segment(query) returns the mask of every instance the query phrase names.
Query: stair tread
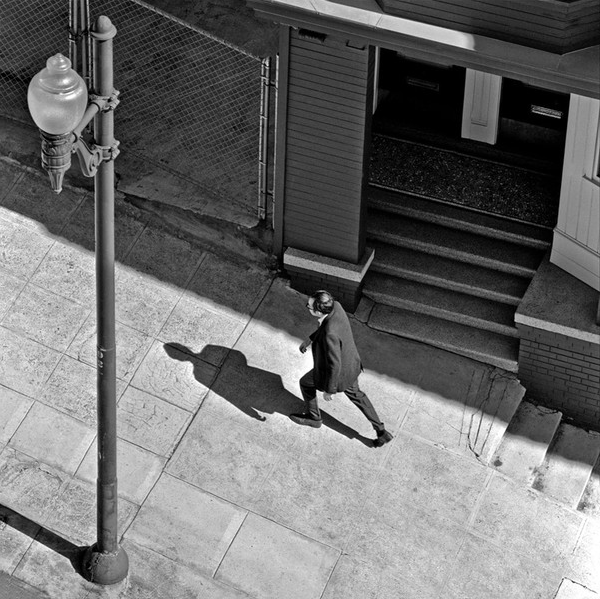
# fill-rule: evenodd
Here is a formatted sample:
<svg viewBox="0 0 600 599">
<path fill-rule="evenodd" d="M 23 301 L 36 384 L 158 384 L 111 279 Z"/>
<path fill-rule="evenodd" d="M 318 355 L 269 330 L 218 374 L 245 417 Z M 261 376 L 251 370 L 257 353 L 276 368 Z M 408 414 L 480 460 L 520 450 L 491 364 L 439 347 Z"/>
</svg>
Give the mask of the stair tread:
<svg viewBox="0 0 600 599">
<path fill-rule="evenodd" d="M 375 304 L 369 319 L 369 324 L 372 328 L 432 345 L 485 363 L 492 364 L 511 372 L 517 372 L 518 339 L 430 316 L 409 310 L 381 304 Z"/>
<path fill-rule="evenodd" d="M 501 472 L 515 480 L 528 484 L 532 484 L 538 468 L 542 465 L 548 448 L 560 423 L 562 416 L 560 412 L 532 404 L 528 402 L 522 402 L 510 423 L 498 448 L 492 459 L 492 465 Z"/>
<path fill-rule="evenodd" d="M 414 249 L 391 245 L 387 243 L 374 240 L 369 245 L 376 253 L 370 270 L 428 281 L 441 286 L 484 297 L 488 297 L 516 305 L 524 295 L 530 282 L 529 278 L 499 271 L 468 263 L 438 256 Z"/>
<path fill-rule="evenodd" d="M 501 270 L 505 269 L 525 275 L 534 274 L 543 256 L 543 251 L 518 245 L 512 242 L 487 237 L 474 233 L 450 229 L 441 225 L 413 219 L 408 217 L 390 218 L 389 214 L 379 211 L 370 211 L 367 238 L 376 239 L 403 246 L 416 247 L 444 256 L 451 255 L 456 258 L 481 264 L 482 261 Z"/>
<path fill-rule="evenodd" d="M 517 334 L 514 325 L 514 306 L 434 286 L 428 284 L 374 272 L 369 272 L 365 278 L 363 292 L 367 296 L 392 306 L 405 307 L 409 303 L 411 308 L 418 312 L 433 313 L 441 317 L 446 317 L 450 320 L 460 320 L 467 318 L 477 322 L 495 324 L 499 325 L 506 334 Z"/>
<path fill-rule="evenodd" d="M 589 480 L 594 466 L 600 454 L 600 434 L 563 423 L 559 428 L 541 466 L 538 471 L 532 486 L 557 500 L 565 503 L 576 509 L 579 504 Z"/>
<path fill-rule="evenodd" d="M 380 210 L 401 213 L 419 214 L 422 219 L 436 221 L 442 220 L 449 223 L 453 223 L 460 228 L 473 228 L 474 230 L 485 231 L 490 235 L 503 237 L 508 236 L 523 243 L 547 247 L 551 243 L 552 235 L 551 229 L 530 223 L 516 221 L 509 219 L 436 200 L 374 186 L 370 186 L 368 194 L 370 205 Z"/>
</svg>

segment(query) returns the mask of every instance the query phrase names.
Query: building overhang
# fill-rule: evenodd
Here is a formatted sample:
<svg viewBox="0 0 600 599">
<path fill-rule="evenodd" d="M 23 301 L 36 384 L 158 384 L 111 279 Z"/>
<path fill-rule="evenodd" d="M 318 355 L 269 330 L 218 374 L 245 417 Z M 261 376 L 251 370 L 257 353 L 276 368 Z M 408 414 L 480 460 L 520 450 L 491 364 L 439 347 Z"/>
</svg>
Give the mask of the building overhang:
<svg viewBox="0 0 600 599">
<path fill-rule="evenodd" d="M 558 54 L 471 33 L 467 33 L 407 19 L 385 13 L 375 0 L 247 0 L 247 4 L 262 18 L 297 28 L 303 28 L 347 40 L 354 45 L 373 45 L 397 51 L 408 57 L 443 64 L 452 64 L 520 80 L 530 84 L 566 93 L 573 93 L 594 98 L 600 98 L 600 46 L 595 46 L 563 54 Z"/>
</svg>

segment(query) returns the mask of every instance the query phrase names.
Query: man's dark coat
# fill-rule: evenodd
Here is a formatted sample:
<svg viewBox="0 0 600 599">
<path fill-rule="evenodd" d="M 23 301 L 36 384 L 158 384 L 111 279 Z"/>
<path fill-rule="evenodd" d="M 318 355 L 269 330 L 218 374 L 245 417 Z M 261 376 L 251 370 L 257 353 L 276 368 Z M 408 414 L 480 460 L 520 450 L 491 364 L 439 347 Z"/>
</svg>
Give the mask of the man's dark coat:
<svg viewBox="0 0 600 599">
<path fill-rule="evenodd" d="M 352 385 L 357 379 L 362 369 L 361 360 L 355 345 L 349 321 L 344 309 L 338 302 L 334 302 L 333 310 L 322 322 L 319 328 L 310 336 L 314 365 L 314 381 L 316 389 L 332 394 L 343 391 Z"/>
</svg>

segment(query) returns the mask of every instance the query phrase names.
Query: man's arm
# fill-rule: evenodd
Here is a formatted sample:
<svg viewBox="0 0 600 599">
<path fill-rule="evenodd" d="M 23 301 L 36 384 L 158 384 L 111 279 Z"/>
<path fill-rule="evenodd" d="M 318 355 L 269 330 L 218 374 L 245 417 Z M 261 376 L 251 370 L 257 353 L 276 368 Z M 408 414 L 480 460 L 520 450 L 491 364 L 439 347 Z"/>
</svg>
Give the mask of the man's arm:
<svg viewBox="0 0 600 599">
<path fill-rule="evenodd" d="M 338 336 L 328 332 L 326 339 L 326 346 L 327 350 L 326 361 L 326 371 L 325 392 L 329 394 L 335 394 L 337 391 L 337 387 L 341 372 L 342 363 L 341 346 L 341 341 Z"/>
<path fill-rule="evenodd" d="M 312 342 L 310 338 L 308 338 L 300 345 L 299 349 L 301 353 L 305 353 L 310 346 Z"/>
</svg>

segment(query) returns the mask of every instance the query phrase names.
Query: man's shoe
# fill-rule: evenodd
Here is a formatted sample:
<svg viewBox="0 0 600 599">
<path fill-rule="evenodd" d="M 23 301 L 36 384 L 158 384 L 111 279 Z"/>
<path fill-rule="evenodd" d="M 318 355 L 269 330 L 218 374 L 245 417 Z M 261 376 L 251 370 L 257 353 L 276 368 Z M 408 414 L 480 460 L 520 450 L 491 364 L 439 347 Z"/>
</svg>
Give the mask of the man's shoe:
<svg viewBox="0 0 600 599">
<path fill-rule="evenodd" d="M 312 427 L 317 428 L 321 427 L 322 423 L 322 420 L 313 418 L 310 414 L 304 413 L 299 413 L 297 414 L 292 414 L 290 417 L 292 421 L 298 424 Z"/>
<path fill-rule="evenodd" d="M 373 447 L 380 447 L 389 442 L 393 439 L 393 435 L 386 430 L 381 431 L 377 431 L 377 438 L 373 442 Z"/>
</svg>

